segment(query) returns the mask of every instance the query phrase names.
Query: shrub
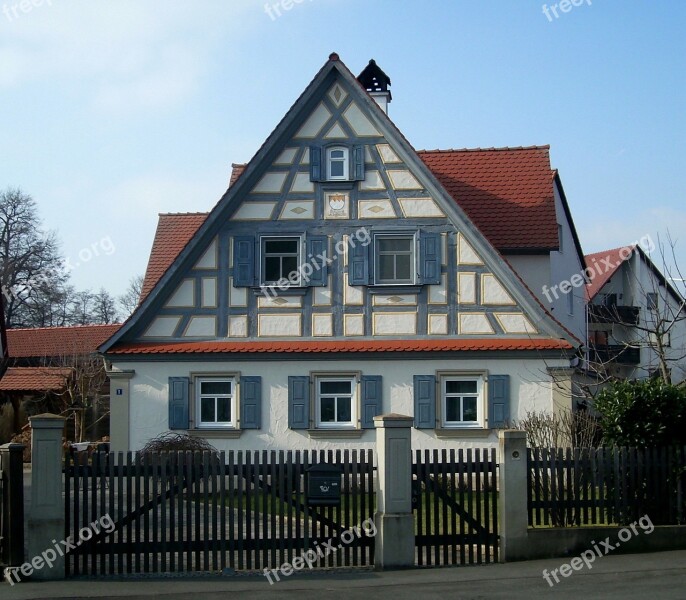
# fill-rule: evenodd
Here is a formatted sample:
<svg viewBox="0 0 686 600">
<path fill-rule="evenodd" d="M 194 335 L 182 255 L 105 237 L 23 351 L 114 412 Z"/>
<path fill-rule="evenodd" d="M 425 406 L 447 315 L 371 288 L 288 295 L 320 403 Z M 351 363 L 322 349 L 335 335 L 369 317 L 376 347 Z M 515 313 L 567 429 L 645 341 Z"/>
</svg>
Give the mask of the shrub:
<svg viewBox="0 0 686 600">
<path fill-rule="evenodd" d="M 677 444 L 686 444 L 686 390 L 658 379 L 650 379 L 639 381 L 626 381 L 616 382 L 601 391 L 595 398 L 594 406 L 599 415 L 605 443 L 618 446 L 650 447 Z"/>
</svg>

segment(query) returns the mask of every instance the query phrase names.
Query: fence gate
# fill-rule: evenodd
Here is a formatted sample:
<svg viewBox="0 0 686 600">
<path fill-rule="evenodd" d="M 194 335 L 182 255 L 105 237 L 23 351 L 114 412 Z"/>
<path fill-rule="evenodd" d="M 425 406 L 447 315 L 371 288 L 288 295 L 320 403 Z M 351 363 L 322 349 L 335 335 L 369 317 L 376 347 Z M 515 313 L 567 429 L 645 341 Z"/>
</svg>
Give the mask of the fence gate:
<svg viewBox="0 0 686 600">
<path fill-rule="evenodd" d="M 413 466 L 413 508 L 415 515 L 415 536 L 416 564 L 422 566 L 439 566 L 473 564 L 497 562 L 499 545 L 498 526 L 498 515 L 497 466 L 495 449 L 444 450 L 415 451 Z"/>
<path fill-rule="evenodd" d="M 74 464 L 70 457 L 65 468 L 66 534 L 72 537 L 77 546 L 66 558 L 67 576 L 202 571 L 275 569 L 310 550 L 313 567 L 368 566 L 373 564 L 374 465 L 372 451 L 264 452 L 196 453 L 94 453 L 88 464 Z M 322 464 L 339 465 L 341 497 L 339 505 L 310 505 L 305 494 L 305 473 L 310 466 Z"/>
<path fill-rule="evenodd" d="M 24 446 L 20 444 L 7 444 L 0 447 L 0 566 L 18 566 L 24 563 L 24 505 L 23 482 L 23 454 Z"/>
</svg>

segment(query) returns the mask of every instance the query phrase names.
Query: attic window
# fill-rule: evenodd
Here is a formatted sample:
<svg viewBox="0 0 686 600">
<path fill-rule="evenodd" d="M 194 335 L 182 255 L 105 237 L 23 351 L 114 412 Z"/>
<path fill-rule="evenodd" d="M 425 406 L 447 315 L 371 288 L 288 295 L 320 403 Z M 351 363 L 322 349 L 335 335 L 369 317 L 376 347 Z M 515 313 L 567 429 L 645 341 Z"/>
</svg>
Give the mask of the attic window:
<svg viewBox="0 0 686 600">
<path fill-rule="evenodd" d="M 335 146 L 327 149 L 327 180 L 349 180 L 349 152 L 348 148 L 341 146 Z"/>
<path fill-rule="evenodd" d="M 310 146 L 310 180 L 314 182 L 340 181 L 362 181 L 365 177 L 365 157 L 364 146 L 360 145 L 350 146 L 341 144 L 325 147 L 314 145 Z"/>
</svg>

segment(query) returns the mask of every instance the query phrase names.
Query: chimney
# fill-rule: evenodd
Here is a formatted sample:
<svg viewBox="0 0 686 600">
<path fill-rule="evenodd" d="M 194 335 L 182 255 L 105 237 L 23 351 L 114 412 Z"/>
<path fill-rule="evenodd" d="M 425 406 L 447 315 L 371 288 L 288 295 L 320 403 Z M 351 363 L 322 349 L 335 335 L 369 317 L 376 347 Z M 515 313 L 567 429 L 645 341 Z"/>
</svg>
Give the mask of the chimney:
<svg viewBox="0 0 686 600">
<path fill-rule="evenodd" d="M 372 58 L 369 63 L 357 78 L 358 80 L 380 107 L 388 114 L 388 105 L 392 100 L 392 96 L 389 87 L 391 84 L 391 80 Z"/>
</svg>

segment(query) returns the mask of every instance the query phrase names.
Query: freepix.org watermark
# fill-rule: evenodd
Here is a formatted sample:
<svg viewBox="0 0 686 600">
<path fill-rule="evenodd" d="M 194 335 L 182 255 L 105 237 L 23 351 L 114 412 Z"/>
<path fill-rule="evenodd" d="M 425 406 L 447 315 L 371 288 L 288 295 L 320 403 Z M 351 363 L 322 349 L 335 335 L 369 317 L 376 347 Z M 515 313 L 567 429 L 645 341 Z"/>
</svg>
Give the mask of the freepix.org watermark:
<svg viewBox="0 0 686 600">
<path fill-rule="evenodd" d="M 273 21 L 282 16 L 282 14 L 291 10 L 292 10 L 295 5 L 304 3 L 306 0 L 280 0 L 278 1 L 265 3 L 264 7 L 264 11 L 270 18 Z M 312 0 L 307 1 L 312 2 Z"/>
<path fill-rule="evenodd" d="M 349 236 L 348 240 L 343 239 L 337 242 L 334 248 L 334 254 L 330 257 L 326 249 L 321 253 L 317 255 L 309 255 L 307 260 L 295 270 L 291 272 L 287 278 L 283 277 L 275 283 L 271 285 L 260 284 L 262 294 L 267 298 L 275 298 L 278 294 L 279 290 L 284 291 L 288 290 L 292 286 L 299 286 L 308 283 L 313 273 L 317 272 L 336 261 L 341 256 L 345 253 L 348 247 L 355 248 L 358 244 L 364 247 L 368 246 L 372 240 L 369 230 L 364 227 L 362 227 Z"/>
<path fill-rule="evenodd" d="M 585 568 L 592 569 L 596 559 L 601 558 L 620 547 L 623 542 L 627 542 L 639 533 L 638 528 L 646 535 L 651 534 L 655 528 L 649 516 L 645 515 L 638 520 L 619 530 L 617 536 L 618 540 L 614 544 L 610 543 L 610 537 L 606 537 L 604 541 L 597 542 L 591 541 L 592 548 L 583 552 L 578 556 L 563 564 L 558 568 L 553 569 L 549 572 L 546 568 L 542 572 L 542 578 L 552 587 L 561 582 L 558 573 L 564 578 L 570 577 L 575 571 L 579 571 Z"/>
<path fill-rule="evenodd" d="M 550 6 L 543 4 L 542 9 L 543 14 L 547 17 L 549 22 L 553 22 L 553 16 L 556 20 L 560 18 L 561 14 L 569 13 L 574 8 L 585 4 L 588 6 L 592 6 L 592 0 L 561 0 L 561 1 Z"/>
<path fill-rule="evenodd" d="M 92 243 L 88 246 L 81 248 L 77 254 L 78 261 L 70 257 L 62 259 L 61 269 L 64 274 L 68 274 L 83 265 L 102 255 L 110 256 L 117 250 L 110 236 L 106 236 L 97 241 Z M 33 290 L 38 289 L 42 286 L 52 281 L 58 274 L 53 271 L 39 271 L 29 279 L 19 284 L 15 284 L 11 286 L 2 286 L 1 292 L 8 303 L 11 299 L 21 300 L 29 296 Z"/>
<path fill-rule="evenodd" d="M 624 247 L 619 250 L 619 262 L 614 262 L 612 256 L 608 256 L 598 259 L 594 258 L 592 264 L 588 265 L 584 271 L 575 274 L 567 280 L 564 280 L 557 284 L 551 287 L 544 285 L 542 291 L 549 303 L 560 298 L 559 292 L 564 295 L 571 293 L 572 289 L 583 287 L 586 283 L 594 278 L 607 273 L 617 267 L 625 260 L 630 257 L 636 246 L 640 246 L 643 250 L 649 254 L 653 252 L 657 248 L 650 235 L 645 235 L 639 240 L 628 246 Z"/>
<path fill-rule="evenodd" d="M 2 11 L 9 22 L 13 22 L 20 18 L 21 16 L 29 13 L 35 9 L 46 5 L 52 7 L 53 3 L 53 0 L 21 0 L 19 1 L 3 3 Z"/>
<path fill-rule="evenodd" d="M 72 536 L 60 541 L 52 540 L 53 546 L 43 551 L 40 555 L 36 556 L 31 560 L 16 568 L 7 569 L 6 574 L 6 578 L 12 586 L 21 582 L 21 576 L 26 577 L 30 577 L 33 573 L 46 567 L 50 568 L 54 565 L 58 558 L 63 557 L 74 550 L 84 542 L 91 540 L 93 536 L 104 532 L 108 534 L 112 533 L 116 528 L 115 524 L 108 513 L 89 525 L 80 529 L 78 533 L 79 540 L 75 541 Z"/>
<path fill-rule="evenodd" d="M 327 557 L 341 549 L 345 546 L 350 544 L 356 539 L 362 537 L 363 533 L 370 537 L 374 537 L 379 533 L 371 517 L 359 524 L 341 533 L 340 538 L 340 543 L 335 545 L 334 540 L 330 539 L 322 544 L 314 542 L 313 547 L 294 559 L 292 563 L 285 562 L 279 567 L 274 569 L 264 568 L 263 576 L 269 581 L 270 585 L 274 585 L 274 583 L 280 581 L 280 575 L 287 577 L 306 568 L 313 569 L 319 559 Z"/>
</svg>

